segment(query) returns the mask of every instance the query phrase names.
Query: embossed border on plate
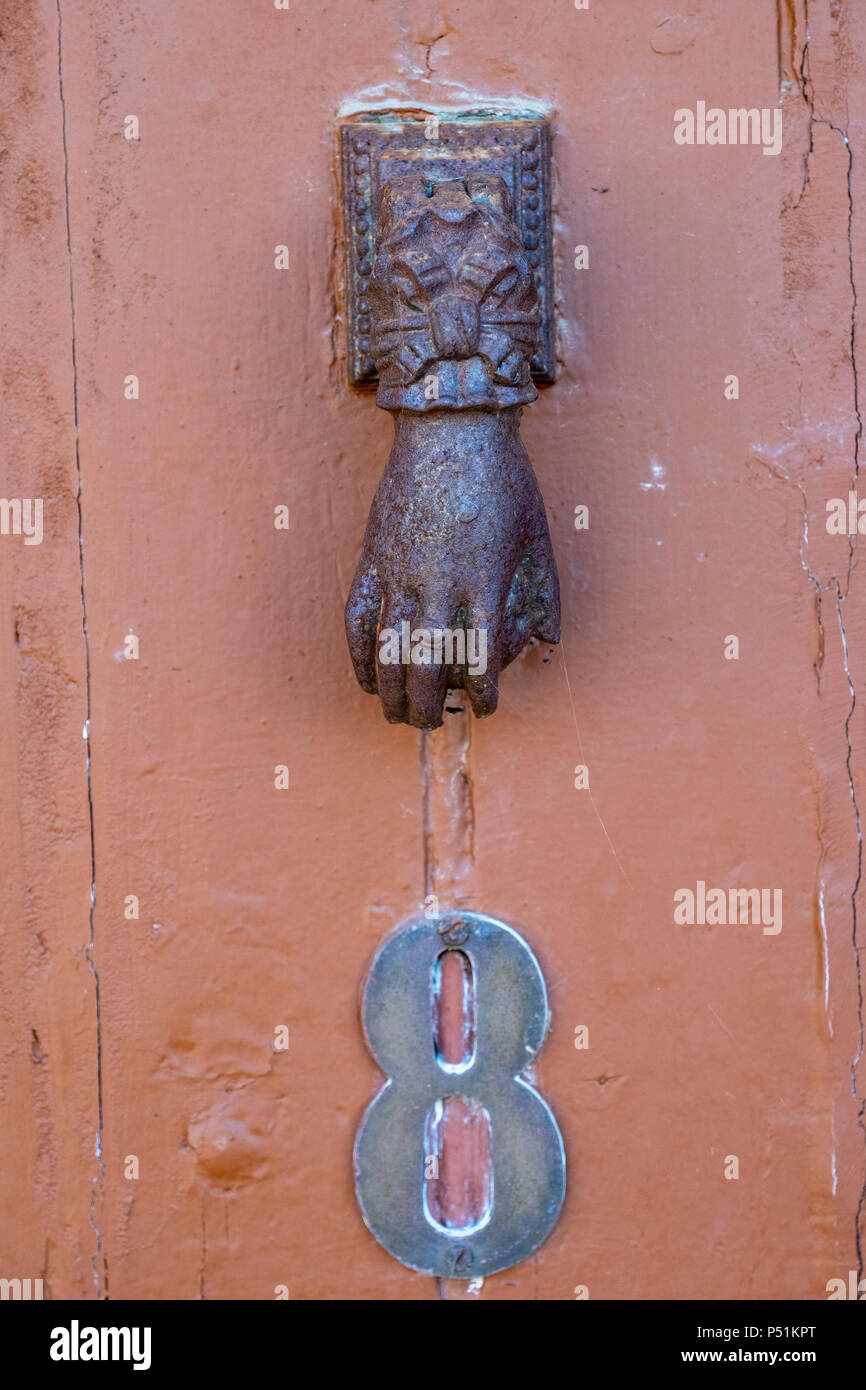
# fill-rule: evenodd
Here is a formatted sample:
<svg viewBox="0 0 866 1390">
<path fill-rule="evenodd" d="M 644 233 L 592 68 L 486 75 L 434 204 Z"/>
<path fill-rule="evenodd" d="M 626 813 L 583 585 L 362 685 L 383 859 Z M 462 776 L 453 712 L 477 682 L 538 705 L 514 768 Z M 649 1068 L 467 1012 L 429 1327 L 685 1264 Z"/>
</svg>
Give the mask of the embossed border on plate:
<svg viewBox="0 0 866 1390">
<path fill-rule="evenodd" d="M 422 116 L 414 120 L 393 112 L 366 112 L 341 124 L 342 194 L 346 256 L 347 367 L 350 386 L 376 387 L 378 379 L 369 351 L 370 320 L 367 312 L 366 293 L 373 266 L 379 189 L 388 178 L 415 172 L 436 182 L 464 177 L 470 173 L 500 174 L 511 191 L 514 220 L 520 230 L 536 282 L 541 313 L 538 346 L 530 366 L 534 381 L 548 384 L 555 380 L 550 149 L 550 122 L 540 117 L 497 118 L 486 115 L 439 113 L 437 128 Z"/>
</svg>

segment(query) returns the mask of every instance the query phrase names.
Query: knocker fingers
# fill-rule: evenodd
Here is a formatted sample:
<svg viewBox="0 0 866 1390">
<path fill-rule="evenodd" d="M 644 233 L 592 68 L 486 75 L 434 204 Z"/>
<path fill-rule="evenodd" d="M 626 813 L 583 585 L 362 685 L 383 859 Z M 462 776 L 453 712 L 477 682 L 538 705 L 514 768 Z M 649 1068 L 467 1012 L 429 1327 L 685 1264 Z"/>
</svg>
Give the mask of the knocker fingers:
<svg viewBox="0 0 866 1390">
<path fill-rule="evenodd" d="M 443 708 L 447 692 L 447 668 L 442 661 L 436 662 L 436 652 L 432 642 L 429 651 L 420 644 L 416 644 L 416 654 L 420 656 L 429 655 L 429 661 L 415 661 L 407 668 L 408 722 L 415 727 L 428 730 L 440 727 L 443 722 Z M 434 628 L 424 623 L 420 630 L 434 632 Z"/>
<path fill-rule="evenodd" d="M 463 683 L 474 714 L 479 718 L 488 716 L 496 710 L 499 696 L 499 677 L 502 664 L 503 626 L 503 604 L 498 595 L 490 594 L 469 606 L 466 633 L 466 665 Z"/>
<path fill-rule="evenodd" d="M 515 570 L 505 607 L 502 663 L 504 667 L 517 657 L 529 641 L 534 637 L 543 642 L 555 644 L 560 641 L 560 607 L 558 579 L 549 537 L 542 537 L 532 545 Z"/>
<path fill-rule="evenodd" d="M 549 534 L 545 534 L 535 545 L 532 555 L 534 569 L 531 607 L 532 633 L 542 641 L 554 644 L 559 643 L 561 636 L 560 596 L 558 575 Z"/>
<path fill-rule="evenodd" d="M 493 650 L 496 629 L 486 614 L 475 622 L 468 604 L 442 604 L 437 617 L 435 607 L 419 602 L 414 609 L 424 615 L 412 617 L 412 602 L 401 605 L 385 604 L 390 620 L 384 620 L 379 633 L 379 691 L 387 717 L 427 731 L 443 724 L 443 708 L 449 688 L 465 688 L 477 715 L 492 713 L 498 697 L 499 654 Z"/>
<path fill-rule="evenodd" d="M 345 624 L 350 655 L 358 682 L 367 693 L 376 693 L 376 636 L 382 597 L 381 588 L 375 563 L 362 556 L 349 593 L 345 610 Z"/>
<path fill-rule="evenodd" d="M 417 602 L 416 597 L 404 592 L 386 592 L 377 638 L 376 655 L 376 685 L 386 720 L 392 723 L 411 723 L 408 707 L 407 678 L 411 653 L 410 639 Z"/>
</svg>

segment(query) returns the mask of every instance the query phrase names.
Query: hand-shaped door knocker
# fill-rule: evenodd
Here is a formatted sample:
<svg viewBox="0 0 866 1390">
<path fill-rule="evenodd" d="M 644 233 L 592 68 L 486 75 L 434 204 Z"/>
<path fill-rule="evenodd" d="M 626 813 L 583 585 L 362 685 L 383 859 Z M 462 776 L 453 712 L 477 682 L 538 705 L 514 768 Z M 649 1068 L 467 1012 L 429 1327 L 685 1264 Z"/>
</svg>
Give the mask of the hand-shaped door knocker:
<svg viewBox="0 0 866 1390">
<path fill-rule="evenodd" d="M 381 184 L 376 254 L 366 293 L 370 329 L 369 354 L 379 374 L 377 404 L 394 415 L 395 440 L 369 514 L 362 554 L 346 605 L 347 636 L 357 678 L 366 691 L 379 694 L 386 719 L 428 730 L 441 725 L 447 689 L 464 688 L 476 716 L 488 716 L 497 707 L 500 673 L 533 637 L 555 644 L 560 636 L 559 584 L 543 502 L 519 429 L 522 407 L 538 397 L 529 372 L 539 335 L 538 295 L 526 245 L 512 217 L 510 193 L 502 176 L 479 173 L 436 181 L 422 174 L 400 175 Z"/>
</svg>

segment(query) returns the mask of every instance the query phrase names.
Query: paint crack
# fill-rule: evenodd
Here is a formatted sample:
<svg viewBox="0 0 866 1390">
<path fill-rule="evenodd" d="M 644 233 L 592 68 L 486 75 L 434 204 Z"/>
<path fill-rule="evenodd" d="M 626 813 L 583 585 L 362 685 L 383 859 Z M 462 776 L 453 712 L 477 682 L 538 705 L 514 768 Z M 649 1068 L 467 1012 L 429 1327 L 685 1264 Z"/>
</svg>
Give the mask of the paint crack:
<svg viewBox="0 0 866 1390">
<path fill-rule="evenodd" d="M 853 152 L 847 129 L 817 112 L 810 51 L 809 0 L 803 0 L 803 40 L 798 62 L 796 61 L 795 22 L 790 0 L 785 0 L 793 53 L 792 67 L 798 89 L 808 111 L 808 147 L 804 154 L 804 178 L 795 208 L 801 203 L 810 183 L 810 165 L 814 152 L 813 130 L 815 125 L 824 125 L 841 138 L 846 150 L 847 238 L 848 277 L 850 289 L 850 324 L 849 351 L 852 371 L 853 411 L 856 422 L 854 441 L 854 464 L 851 491 L 855 491 L 859 477 L 863 427 L 857 354 L 857 326 L 858 292 L 855 271 L 853 231 L 854 208 L 853 187 Z M 848 563 L 844 594 L 835 575 L 823 586 L 810 569 L 805 558 L 804 545 L 808 547 L 808 525 L 805 490 L 800 487 L 804 502 L 804 538 L 801 544 L 801 565 L 816 589 L 820 652 L 823 653 L 822 594 L 833 589 L 842 650 L 843 669 L 850 693 L 850 703 L 844 726 L 846 753 L 845 764 L 854 817 L 857 842 L 857 861 L 855 881 L 851 893 L 851 938 L 857 986 L 857 1050 L 851 1064 L 851 1094 L 857 1104 L 857 1122 L 866 1143 L 866 1098 L 858 1095 L 857 1070 L 864 1053 L 864 1026 L 862 966 L 858 934 L 857 899 L 862 879 L 862 826 L 852 764 L 851 722 L 856 708 L 856 689 L 850 673 L 848 641 L 843 619 L 843 604 L 850 590 L 854 553 L 854 537 L 848 536 Z M 864 1261 L 862 1233 L 866 1208 L 866 1169 L 864 1165 L 864 1176 L 855 1217 L 855 1245 L 858 1268 L 858 1280 L 862 1278 Z M 779 11 L 781 36 L 783 14 Z"/>
<path fill-rule="evenodd" d="M 95 940 L 96 867 L 92 778 L 91 704 L 92 700 L 90 643 L 88 630 L 84 554 L 76 324 L 69 184 L 69 166 L 66 105 L 63 78 L 63 24 L 60 0 L 56 0 L 57 24 L 58 88 L 61 117 L 66 238 L 69 289 L 74 440 L 77 487 L 76 498 L 78 530 L 80 590 L 85 667 L 85 719 L 83 734 L 86 745 L 86 781 L 91 873 L 88 940 L 84 952 L 94 983 L 96 1023 L 96 1056 L 98 1124 L 94 1148 L 99 1171 L 92 1179 L 88 1213 L 89 1223 L 95 1235 L 96 1250 L 91 1259 L 97 1299 L 108 1298 L 108 1269 L 101 1231 L 96 1219 L 97 1200 L 101 1201 L 104 1190 L 102 1040 L 100 980 L 93 955 Z"/>
</svg>

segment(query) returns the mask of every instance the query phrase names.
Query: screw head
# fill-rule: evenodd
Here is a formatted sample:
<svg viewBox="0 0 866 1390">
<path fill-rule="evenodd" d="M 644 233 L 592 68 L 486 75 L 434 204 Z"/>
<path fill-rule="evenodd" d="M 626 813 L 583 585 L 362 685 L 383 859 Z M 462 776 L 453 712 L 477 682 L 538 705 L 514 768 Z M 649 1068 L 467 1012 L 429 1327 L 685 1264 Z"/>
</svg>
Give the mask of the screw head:
<svg viewBox="0 0 866 1390">
<path fill-rule="evenodd" d="M 470 933 L 470 926 L 462 919 L 458 918 L 457 920 L 446 918 L 440 925 L 438 929 L 444 943 L 450 946 L 458 946 L 463 944 L 468 940 Z"/>
</svg>

